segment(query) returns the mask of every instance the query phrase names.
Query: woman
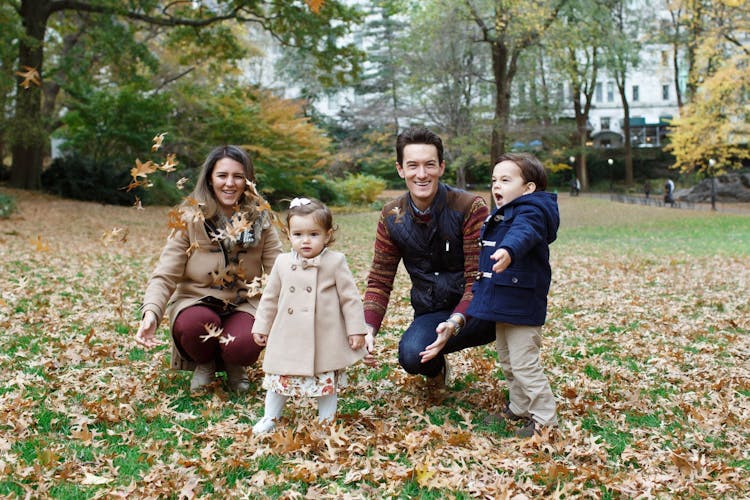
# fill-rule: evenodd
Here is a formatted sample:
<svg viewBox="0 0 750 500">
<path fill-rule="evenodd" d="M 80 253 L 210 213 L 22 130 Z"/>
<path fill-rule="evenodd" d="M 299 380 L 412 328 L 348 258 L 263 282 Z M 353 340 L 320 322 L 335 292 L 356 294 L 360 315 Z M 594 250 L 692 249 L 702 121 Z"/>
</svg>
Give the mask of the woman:
<svg viewBox="0 0 750 500">
<path fill-rule="evenodd" d="M 270 271 L 276 258 L 282 252 L 282 243 L 271 221 L 271 210 L 254 188 L 255 175 L 251 160 L 243 150 L 235 146 L 220 146 L 211 151 L 203 164 L 194 190 L 173 215 L 170 226 L 174 228 L 164 248 L 146 290 L 142 307 L 143 315 L 136 337 L 137 342 L 148 348 L 156 346 L 155 332 L 165 313 L 170 319 L 173 344 L 172 367 L 178 369 L 193 369 L 190 391 L 199 390 L 214 380 L 216 369 L 226 369 L 230 390 L 243 394 L 250 389 L 245 367 L 256 361 L 262 349 L 254 340 L 251 333 L 260 296 L 257 285 L 262 275 Z"/>
</svg>

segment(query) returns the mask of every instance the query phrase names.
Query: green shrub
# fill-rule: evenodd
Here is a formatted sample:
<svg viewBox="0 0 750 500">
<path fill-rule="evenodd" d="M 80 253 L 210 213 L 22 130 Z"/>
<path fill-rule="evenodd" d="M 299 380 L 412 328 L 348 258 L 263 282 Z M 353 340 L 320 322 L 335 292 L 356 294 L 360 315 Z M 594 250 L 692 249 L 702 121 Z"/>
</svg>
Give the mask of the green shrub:
<svg viewBox="0 0 750 500">
<path fill-rule="evenodd" d="M 305 183 L 305 193 L 318 199 L 324 203 L 331 205 L 337 205 L 342 203 L 343 199 L 341 195 L 336 190 L 336 186 L 322 177 L 318 176 Z"/>
<path fill-rule="evenodd" d="M 0 193 L 0 218 L 8 218 L 16 209 L 15 199 L 7 195 Z"/>
<path fill-rule="evenodd" d="M 191 191 L 187 188 L 183 191 L 179 190 L 176 185 L 176 181 L 170 177 L 157 174 L 157 175 L 148 176 L 153 185 L 143 191 L 142 200 L 144 205 L 174 206 L 180 203 L 183 199 Z"/>
<path fill-rule="evenodd" d="M 346 203 L 350 204 L 365 205 L 373 203 L 386 187 L 387 183 L 382 178 L 363 174 L 356 174 L 354 175 L 348 175 L 345 179 L 333 182 L 336 190 Z"/>
<path fill-rule="evenodd" d="M 42 173 L 42 185 L 47 192 L 60 196 L 79 200 L 121 205 L 128 205 L 132 204 L 136 196 L 142 197 L 143 193 L 139 189 L 129 192 L 124 189 L 130 182 L 130 165 L 126 165 L 109 162 L 97 162 L 91 159 L 73 155 L 68 155 L 64 157 L 55 159 L 49 168 Z"/>
</svg>

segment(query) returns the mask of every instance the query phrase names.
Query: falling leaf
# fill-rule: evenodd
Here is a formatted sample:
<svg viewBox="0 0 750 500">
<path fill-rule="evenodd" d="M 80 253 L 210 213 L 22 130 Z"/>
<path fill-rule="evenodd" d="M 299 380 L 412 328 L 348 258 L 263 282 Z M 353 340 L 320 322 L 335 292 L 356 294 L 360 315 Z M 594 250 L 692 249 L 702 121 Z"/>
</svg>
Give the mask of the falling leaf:
<svg viewBox="0 0 750 500">
<path fill-rule="evenodd" d="M 167 172 L 171 172 L 175 171 L 175 167 L 180 163 L 175 159 L 176 155 L 177 154 L 174 153 L 167 155 L 165 162 L 158 167 L 161 170 Z"/>
<path fill-rule="evenodd" d="M 123 243 L 127 241 L 128 233 L 128 229 L 115 227 L 111 231 L 103 233 L 101 239 L 105 246 L 107 246 L 111 243 L 116 242 Z"/>
<path fill-rule="evenodd" d="M 46 242 L 43 241 L 41 235 L 37 235 L 36 239 L 32 238 L 31 237 L 30 241 L 33 245 L 35 249 L 36 252 L 48 252 L 50 249 Z"/>
<path fill-rule="evenodd" d="M 157 135 L 152 139 L 153 143 L 152 148 L 151 146 L 151 151 L 154 152 L 160 149 L 165 136 L 168 133 L 164 132 Z"/>
<path fill-rule="evenodd" d="M 37 86 L 41 86 L 41 78 L 39 72 L 35 68 L 27 66 L 23 66 L 24 71 L 16 71 L 16 75 L 20 76 L 25 79 L 19 84 L 25 89 L 29 89 L 32 84 Z"/>
<path fill-rule="evenodd" d="M 158 166 L 153 162 L 149 160 L 144 163 L 142 163 L 139 159 L 135 159 L 135 167 L 132 168 L 130 172 L 132 178 L 136 181 L 139 176 L 145 178 L 149 175 L 157 170 Z"/>
<path fill-rule="evenodd" d="M 189 180 L 187 177 L 181 177 L 176 183 L 176 187 L 180 190 L 182 190 L 183 189 L 185 185 Z"/>
<path fill-rule="evenodd" d="M 213 338 L 220 338 L 223 332 L 223 328 L 217 326 L 214 324 L 207 323 L 203 325 L 205 330 L 207 333 L 199 337 L 203 343 Z"/>
</svg>

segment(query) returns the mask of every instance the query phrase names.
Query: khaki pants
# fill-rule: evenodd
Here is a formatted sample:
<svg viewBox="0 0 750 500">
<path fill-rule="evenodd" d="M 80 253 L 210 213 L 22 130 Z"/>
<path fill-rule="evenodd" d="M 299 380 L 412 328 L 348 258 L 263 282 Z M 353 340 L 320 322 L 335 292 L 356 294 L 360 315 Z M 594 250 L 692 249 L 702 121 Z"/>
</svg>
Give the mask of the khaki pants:
<svg viewBox="0 0 750 500">
<path fill-rule="evenodd" d="M 556 404 L 548 380 L 540 363 L 541 327 L 531 326 L 513 325 L 505 323 L 496 323 L 496 347 L 500 364 L 509 388 L 510 410 L 515 414 L 522 417 L 529 417 L 542 426 L 557 426 Z"/>
</svg>

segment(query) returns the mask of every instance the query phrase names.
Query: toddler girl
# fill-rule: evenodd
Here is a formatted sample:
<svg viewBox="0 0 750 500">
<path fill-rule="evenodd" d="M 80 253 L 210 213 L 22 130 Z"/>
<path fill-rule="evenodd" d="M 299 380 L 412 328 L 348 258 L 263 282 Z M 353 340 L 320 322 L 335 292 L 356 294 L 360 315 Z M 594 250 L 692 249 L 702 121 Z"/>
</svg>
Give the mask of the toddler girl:
<svg viewBox="0 0 750 500">
<path fill-rule="evenodd" d="M 287 217 L 287 225 L 292 251 L 280 255 L 274 264 L 260 302 L 252 332 L 257 343 L 266 346 L 263 368 L 265 372 L 263 386 L 267 391 L 264 416 L 253 427 L 254 433 L 261 434 L 273 430 L 289 396 L 312 396 L 318 398 L 318 421 L 323 422 L 334 420 L 337 404 L 337 391 L 346 383 L 344 369 L 365 356 L 364 339 L 366 328 L 361 297 L 343 254 L 327 249 L 333 241 L 334 227 L 330 210 L 320 201 L 296 197 L 291 203 Z"/>
</svg>

